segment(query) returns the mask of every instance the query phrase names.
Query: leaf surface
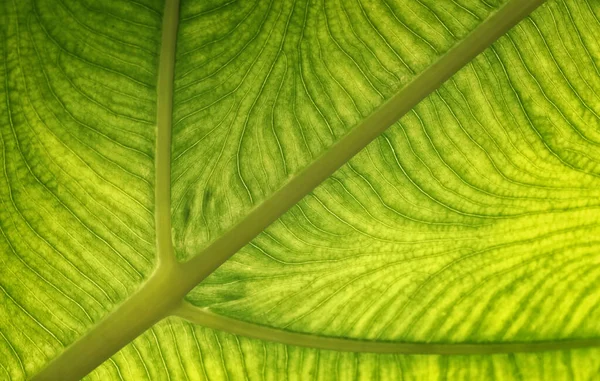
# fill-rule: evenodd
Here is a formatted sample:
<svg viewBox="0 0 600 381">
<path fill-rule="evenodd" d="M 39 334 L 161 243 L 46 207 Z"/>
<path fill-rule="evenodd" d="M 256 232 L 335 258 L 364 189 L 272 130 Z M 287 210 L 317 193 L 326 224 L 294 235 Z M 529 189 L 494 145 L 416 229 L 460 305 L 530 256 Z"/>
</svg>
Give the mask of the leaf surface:
<svg viewBox="0 0 600 381">
<path fill-rule="evenodd" d="M 354 127 L 375 111 L 412 80 L 428 68 L 498 9 L 504 2 L 469 1 L 443 4 L 435 1 L 385 1 L 369 4 L 358 0 L 347 2 L 271 1 L 210 3 L 182 2 L 177 45 L 173 123 L 172 199 L 173 237 L 176 253 L 180 259 L 190 258 L 241 220 L 252 209 L 257 207 L 327 151 Z"/>
<path fill-rule="evenodd" d="M 126 344 L 132 342 L 88 377 L 104 379 L 205 379 L 314 378 L 327 379 L 453 378 L 544 379 L 548 373 L 581 380 L 595 373 L 597 349 L 572 349 L 597 345 L 598 294 L 594 288 L 598 229 L 598 44 L 592 37 L 598 30 L 598 6 L 589 2 L 551 2 L 519 25 L 419 105 L 224 264 L 219 266 L 271 222 L 529 11 L 538 2 L 436 1 L 324 2 L 190 2 L 101 2 L 27 0 L 0 4 L 2 64 L 0 112 L 3 180 L 0 186 L 3 308 L 0 323 L 1 372 L 9 379 L 77 379 Z M 182 306 L 177 302 L 193 287 Z M 532 348 L 542 354 L 518 353 Z"/>
</svg>

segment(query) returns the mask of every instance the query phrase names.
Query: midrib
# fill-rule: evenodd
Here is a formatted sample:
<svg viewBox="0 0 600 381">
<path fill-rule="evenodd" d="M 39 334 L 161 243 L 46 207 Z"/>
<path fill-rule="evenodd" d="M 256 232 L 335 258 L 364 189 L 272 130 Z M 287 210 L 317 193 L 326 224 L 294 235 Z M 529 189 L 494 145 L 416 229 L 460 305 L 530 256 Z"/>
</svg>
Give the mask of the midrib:
<svg viewBox="0 0 600 381">
<path fill-rule="evenodd" d="M 251 211 L 244 219 L 186 263 L 178 263 L 175 258 L 171 237 L 170 186 L 171 133 L 176 39 L 179 17 L 179 0 L 166 0 L 161 43 L 157 91 L 157 122 L 155 215 L 158 265 L 154 274 L 129 298 L 45 367 L 32 380 L 79 380 L 157 322 L 173 313 L 179 306 L 186 294 L 256 236 L 374 139 L 481 52 L 546 0 L 510 0 L 449 51 L 402 89 L 375 112 L 358 125 L 303 171 L 284 185 L 267 200 Z M 270 338 L 276 341 L 284 337 L 278 334 Z M 471 353 L 489 353 L 478 349 Z M 421 353 L 400 351 L 398 353 Z"/>
</svg>

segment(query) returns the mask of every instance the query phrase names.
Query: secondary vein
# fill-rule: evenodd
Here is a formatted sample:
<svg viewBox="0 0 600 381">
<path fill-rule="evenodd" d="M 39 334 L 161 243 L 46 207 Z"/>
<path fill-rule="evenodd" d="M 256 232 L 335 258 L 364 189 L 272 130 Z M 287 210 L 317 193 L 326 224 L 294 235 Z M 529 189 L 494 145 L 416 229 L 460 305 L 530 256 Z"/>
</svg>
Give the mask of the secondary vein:
<svg viewBox="0 0 600 381">
<path fill-rule="evenodd" d="M 207 309 L 194 306 L 187 302 L 183 302 L 173 314 L 194 324 L 232 334 L 265 341 L 289 345 L 325 350 L 362 353 L 401 354 L 470 355 L 555 351 L 588 348 L 600 346 L 600 338 L 564 339 L 524 342 L 453 343 L 427 343 L 363 340 L 348 338 L 327 336 L 289 331 L 282 329 L 265 326 L 228 317 L 214 313 Z"/>
<path fill-rule="evenodd" d="M 176 42 L 179 13 L 179 0 L 168 0 L 164 16 L 162 41 L 159 68 L 157 90 L 157 125 L 155 171 L 155 227 L 159 266 L 175 261 L 171 235 L 171 146 L 173 97 Z"/>
</svg>

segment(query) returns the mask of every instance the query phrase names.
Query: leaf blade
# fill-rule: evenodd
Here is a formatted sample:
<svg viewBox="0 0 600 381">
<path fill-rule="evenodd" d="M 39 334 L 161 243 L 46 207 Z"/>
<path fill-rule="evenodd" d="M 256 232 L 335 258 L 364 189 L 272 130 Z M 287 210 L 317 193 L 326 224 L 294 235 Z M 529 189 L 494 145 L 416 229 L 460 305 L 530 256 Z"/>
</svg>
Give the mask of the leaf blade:
<svg viewBox="0 0 600 381">
<path fill-rule="evenodd" d="M 397 4 L 385 2 L 368 7 L 370 11 L 380 14 L 381 20 L 373 20 L 360 1 L 352 4 L 336 5 L 336 12 L 322 4 L 282 3 L 280 9 L 271 8 L 272 3 L 261 4 L 268 10 L 259 11 L 250 4 L 230 3 L 217 11 L 204 11 L 190 3 L 183 3 L 183 21 L 179 32 L 178 69 L 176 76 L 173 141 L 173 233 L 176 255 L 182 260 L 190 259 L 232 229 L 263 202 L 268 203 L 273 194 L 290 183 L 310 182 L 314 186 L 324 178 L 296 180 L 318 165 L 325 167 L 334 162 L 324 173 L 332 171 L 404 112 L 486 46 L 511 25 L 511 20 L 519 20 L 541 2 L 520 3 L 502 2 L 492 5 L 477 0 L 456 8 L 420 2 L 403 3 L 414 18 L 409 26 Z M 403 74 L 382 82 L 370 70 Z M 384 38 L 377 22 L 386 23 L 395 35 Z M 374 47 L 360 37 L 361 29 L 373 34 Z M 230 29 L 221 30 L 222 24 L 228 22 L 231 14 L 236 15 Z M 385 61 L 394 68 L 388 70 L 378 54 L 391 56 Z M 414 67 L 405 68 L 402 60 L 412 60 Z M 435 48 L 428 40 L 441 35 Z M 418 45 L 423 49 L 410 50 L 408 42 Z M 355 30 L 351 21 L 365 26 Z M 329 152 L 340 150 L 338 160 Z M 411 30 L 410 26 L 420 29 L 422 36 Z M 201 63 L 196 70 L 193 56 Z M 238 11 L 237 6 L 251 8 Z M 350 30 L 346 37 L 342 27 Z M 234 47 L 225 48 L 231 40 Z"/>
</svg>

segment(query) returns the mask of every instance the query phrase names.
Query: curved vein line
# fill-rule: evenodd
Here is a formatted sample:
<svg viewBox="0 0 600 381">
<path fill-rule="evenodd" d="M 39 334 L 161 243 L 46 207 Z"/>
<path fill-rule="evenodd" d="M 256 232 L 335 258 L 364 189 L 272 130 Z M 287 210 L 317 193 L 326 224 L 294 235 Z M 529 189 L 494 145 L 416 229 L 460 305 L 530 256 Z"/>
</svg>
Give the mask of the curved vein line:
<svg viewBox="0 0 600 381">
<path fill-rule="evenodd" d="M 556 351 L 587 348 L 600 346 L 600 338 L 573 339 L 523 342 L 481 343 L 421 343 L 361 340 L 348 338 L 325 336 L 294 332 L 243 321 L 214 313 L 204 308 L 196 307 L 188 302 L 184 302 L 174 311 L 173 315 L 204 327 L 249 338 L 282 344 L 316 349 L 348 352 L 390 354 L 426 354 L 449 355 L 472 355 Z"/>
</svg>

